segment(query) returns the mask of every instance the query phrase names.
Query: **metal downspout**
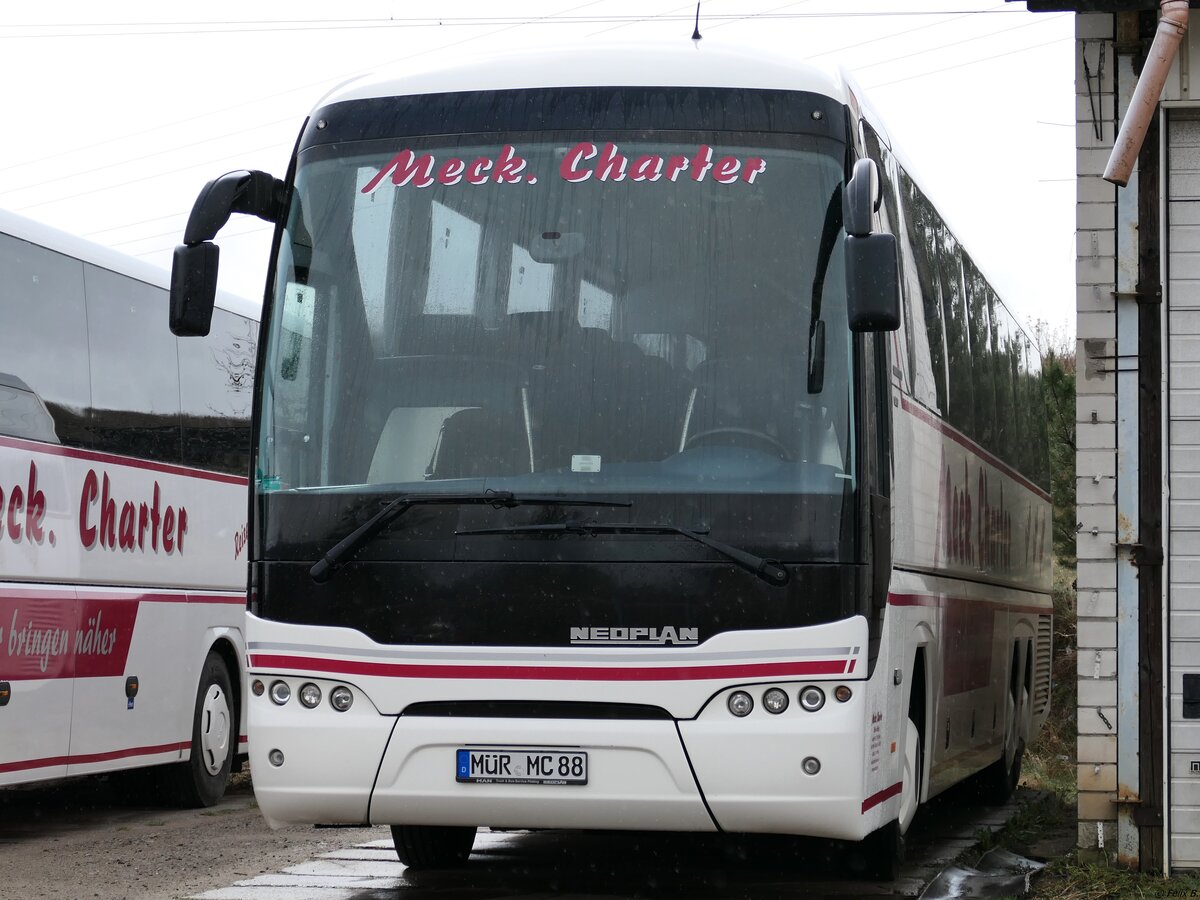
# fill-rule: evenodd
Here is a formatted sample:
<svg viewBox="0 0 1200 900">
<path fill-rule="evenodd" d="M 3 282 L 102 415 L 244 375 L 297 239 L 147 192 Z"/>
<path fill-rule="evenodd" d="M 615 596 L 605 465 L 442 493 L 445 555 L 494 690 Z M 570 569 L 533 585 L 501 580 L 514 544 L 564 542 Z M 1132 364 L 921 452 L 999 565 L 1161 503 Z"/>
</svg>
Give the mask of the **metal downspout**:
<svg viewBox="0 0 1200 900">
<path fill-rule="evenodd" d="M 1188 27 L 1189 15 L 1189 0 L 1161 0 L 1160 5 L 1162 16 L 1131 101 L 1128 114 L 1124 117 L 1104 174 L 1104 179 L 1120 186 L 1126 185 L 1136 162 L 1170 70 Z"/>
<path fill-rule="evenodd" d="M 1170 369 L 1169 306 L 1159 318 L 1159 340 L 1163 355 L 1159 380 L 1159 391 L 1162 409 L 1159 438 L 1162 449 L 1160 510 L 1162 535 L 1170 536 L 1170 445 L 1169 440 L 1170 414 L 1169 373 Z M 1170 782 L 1170 678 L 1164 676 L 1159 701 L 1159 715 L 1166 728 L 1159 756 L 1161 771 L 1160 785 L 1162 808 L 1163 875 L 1170 876 L 1173 857 L 1171 849 Z M 1170 555 L 1164 552 L 1159 585 L 1161 609 L 1160 624 L 1162 638 L 1159 663 L 1163 673 L 1170 673 L 1170 642 L 1169 615 Z M 1160 143 L 1160 186 L 1159 235 L 1169 235 L 1168 226 L 1169 195 L 1168 188 L 1168 141 L 1165 137 Z M 1169 286 L 1169 247 L 1160 258 L 1160 283 Z M 1164 303 L 1169 303 L 1170 293 L 1168 286 L 1164 295 Z M 1164 120 L 1164 135 L 1168 120 Z"/>
</svg>

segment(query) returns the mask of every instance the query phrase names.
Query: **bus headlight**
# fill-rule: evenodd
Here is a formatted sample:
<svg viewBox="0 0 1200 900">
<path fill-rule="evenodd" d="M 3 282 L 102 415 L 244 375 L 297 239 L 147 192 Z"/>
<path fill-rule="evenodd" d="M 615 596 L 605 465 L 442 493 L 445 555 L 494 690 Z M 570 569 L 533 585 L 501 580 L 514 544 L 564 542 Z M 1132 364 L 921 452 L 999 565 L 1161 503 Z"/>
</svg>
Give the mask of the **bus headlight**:
<svg viewBox="0 0 1200 900">
<path fill-rule="evenodd" d="M 764 693 L 763 698 L 763 706 L 769 713 L 778 714 L 786 710 L 789 704 L 789 700 L 788 696 L 784 690 L 777 688 L 771 688 Z"/>
<path fill-rule="evenodd" d="M 732 693 L 729 697 L 727 703 L 729 711 L 734 715 L 738 717 L 743 717 L 747 715 L 752 711 L 754 704 L 752 697 L 746 692 L 738 690 Z"/>
<path fill-rule="evenodd" d="M 353 700 L 353 695 L 349 688 L 342 686 L 338 686 L 333 689 L 330 694 L 330 703 L 335 710 L 339 712 L 345 712 L 352 706 Z"/>
<path fill-rule="evenodd" d="M 310 683 L 306 683 L 301 687 L 298 695 L 301 703 L 306 707 L 311 709 L 319 705 L 322 695 L 320 688 L 316 684 Z"/>
<path fill-rule="evenodd" d="M 799 701 L 802 707 L 807 711 L 814 712 L 822 708 L 825 702 L 825 697 L 824 693 L 820 688 L 813 686 L 809 686 L 802 689 L 799 695 Z"/>
<path fill-rule="evenodd" d="M 288 702 L 291 696 L 291 690 L 289 685 L 283 681 L 276 681 L 271 684 L 270 691 L 271 700 L 277 705 L 282 706 Z"/>
</svg>

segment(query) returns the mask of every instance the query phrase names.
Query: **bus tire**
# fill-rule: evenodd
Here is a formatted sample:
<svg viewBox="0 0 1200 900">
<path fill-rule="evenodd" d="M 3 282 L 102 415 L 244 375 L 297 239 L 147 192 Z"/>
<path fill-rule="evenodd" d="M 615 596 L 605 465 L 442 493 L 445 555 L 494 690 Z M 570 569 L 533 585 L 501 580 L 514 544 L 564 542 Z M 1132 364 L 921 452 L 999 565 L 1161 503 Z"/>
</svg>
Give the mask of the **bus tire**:
<svg viewBox="0 0 1200 900">
<path fill-rule="evenodd" d="M 234 696 L 229 672 L 221 656 L 210 650 L 202 669 L 197 691 L 192 726 L 190 759 L 169 767 L 165 787 L 170 798 L 179 805 L 192 808 L 209 807 L 221 799 L 228 783 L 237 741 Z"/>
<path fill-rule="evenodd" d="M 477 828 L 470 826 L 444 826 L 392 825 L 391 829 L 396 853 L 401 863 L 413 869 L 444 869 L 457 868 L 466 862 L 472 850 Z"/>
<path fill-rule="evenodd" d="M 1009 801 L 1017 786 L 1020 779 L 1024 746 L 1023 742 L 1019 742 L 1010 762 L 1006 754 L 994 762 L 979 775 L 980 783 L 979 799 L 984 805 L 1003 806 Z"/>
<path fill-rule="evenodd" d="M 901 834 L 906 833 L 914 818 L 919 807 L 922 787 L 921 779 L 923 772 L 923 754 L 920 730 L 917 724 L 910 718 L 906 720 L 903 767 L 903 787 L 897 823 Z"/>
<path fill-rule="evenodd" d="M 898 820 L 893 820 L 869 835 L 852 848 L 848 867 L 857 877 L 868 880 L 894 882 L 899 876 L 905 855 L 905 841 L 900 829 Z"/>
<path fill-rule="evenodd" d="M 1003 750 L 1001 756 L 979 775 L 979 798 L 984 805 L 1002 806 L 1009 801 L 1019 782 L 1025 745 L 1020 736 L 1021 717 L 1025 708 L 1025 703 L 1015 704 L 1012 717 L 1006 728 Z"/>
</svg>

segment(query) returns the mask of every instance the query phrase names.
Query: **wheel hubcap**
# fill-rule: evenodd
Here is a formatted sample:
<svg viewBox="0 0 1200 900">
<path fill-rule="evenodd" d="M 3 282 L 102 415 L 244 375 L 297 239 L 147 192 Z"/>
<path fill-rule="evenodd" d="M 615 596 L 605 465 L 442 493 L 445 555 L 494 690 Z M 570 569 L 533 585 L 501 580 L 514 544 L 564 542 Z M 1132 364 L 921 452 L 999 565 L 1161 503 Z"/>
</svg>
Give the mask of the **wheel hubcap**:
<svg viewBox="0 0 1200 900">
<path fill-rule="evenodd" d="M 203 765 L 210 775 L 218 775 L 223 767 L 229 753 L 232 730 L 230 709 L 226 695 L 220 685 L 209 685 L 201 707 L 200 738 L 200 749 Z"/>
</svg>

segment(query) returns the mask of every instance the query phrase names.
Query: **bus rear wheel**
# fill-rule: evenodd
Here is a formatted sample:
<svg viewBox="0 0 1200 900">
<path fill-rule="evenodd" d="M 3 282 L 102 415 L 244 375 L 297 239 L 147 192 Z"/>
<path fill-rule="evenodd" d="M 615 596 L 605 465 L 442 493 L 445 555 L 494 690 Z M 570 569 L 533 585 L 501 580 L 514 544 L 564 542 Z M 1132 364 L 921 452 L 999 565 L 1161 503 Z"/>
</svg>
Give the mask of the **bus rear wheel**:
<svg viewBox="0 0 1200 900">
<path fill-rule="evenodd" d="M 173 765 L 164 773 L 166 794 L 178 805 L 194 808 L 212 806 L 222 797 L 228 782 L 236 747 L 237 727 L 231 679 L 225 663 L 218 653 L 210 651 L 201 671 L 194 708 L 190 757 L 187 761 Z"/>
<path fill-rule="evenodd" d="M 467 861 L 474 843 L 476 828 L 471 826 L 444 826 L 392 825 L 391 830 L 398 860 L 409 867 L 416 869 L 445 869 L 459 867 Z"/>
<path fill-rule="evenodd" d="M 1003 755 L 979 775 L 979 798 L 984 805 L 1002 806 L 1010 800 L 1020 780 L 1024 745 L 1019 739 L 1014 749 L 1010 752 L 1006 749 Z"/>
<path fill-rule="evenodd" d="M 1011 711 L 1007 717 L 1001 756 L 979 775 L 979 793 L 981 801 L 987 805 L 1004 805 L 1010 800 L 1019 783 L 1025 746 L 1022 734 L 1022 727 L 1028 707 L 1028 693 L 1022 688 L 1013 702 Z"/>
</svg>

